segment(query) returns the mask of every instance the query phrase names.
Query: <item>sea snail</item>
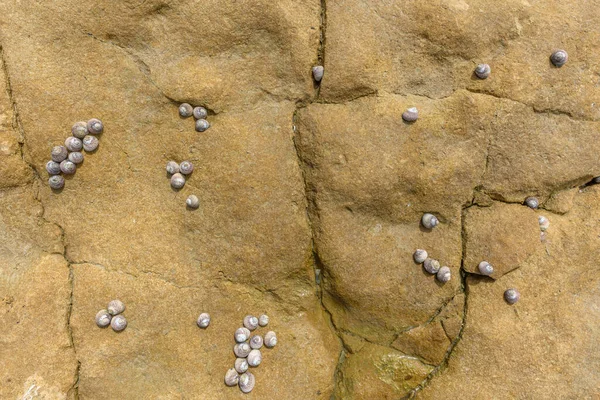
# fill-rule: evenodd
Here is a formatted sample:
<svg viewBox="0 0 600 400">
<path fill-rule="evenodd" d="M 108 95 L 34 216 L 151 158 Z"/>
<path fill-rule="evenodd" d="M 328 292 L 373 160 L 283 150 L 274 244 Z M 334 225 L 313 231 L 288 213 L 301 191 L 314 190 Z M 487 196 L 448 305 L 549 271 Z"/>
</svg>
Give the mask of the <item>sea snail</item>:
<svg viewBox="0 0 600 400">
<path fill-rule="evenodd" d="M 249 367 L 249 366 L 248 362 L 246 358 L 236 358 L 234 366 L 236 371 L 239 373 L 243 373 L 247 371 Z"/>
<path fill-rule="evenodd" d="M 525 204 L 529 207 L 533 209 L 537 209 L 539 205 L 539 200 L 535 197 L 527 197 L 525 200 Z"/>
<path fill-rule="evenodd" d="M 187 118 L 193 115 L 193 109 L 191 105 L 187 103 L 182 103 L 179 107 L 179 113 L 181 117 Z"/>
<path fill-rule="evenodd" d="M 480 274 L 484 275 L 489 276 L 492 274 L 493 274 L 494 270 L 493 266 L 488 262 L 486 261 L 481 261 L 478 266 L 478 271 L 479 269 Z"/>
<path fill-rule="evenodd" d="M 201 328 L 206 328 L 209 326 L 210 322 L 210 315 L 207 313 L 201 313 L 197 320 L 197 325 Z"/>
<path fill-rule="evenodd" d="M 427 258 L 424 262 L 423 265 L 424 269 L 431 274 L 437 274 L 440 268 L 440 262 L 436 260 L 431 258 Z"/>
<path fill-rule="evenodd" d="M 88 133 L 87 122 L 81 121 L 80 122 L 76 122 L 71 129 L 72 136 L 82 140 Z"/>
<path fill-rule="evenodd" d="M 95 319 L 97 326 L 103 328 L 108 326 L 111 322 L 112 317 L 108 311 L 106 310 L 101 310 L 96 314 Z"/>
<path fill-rule="evenodd" d="M 251 331 L 255 330 L 259 325 L 258 326 L 259 322 L 257 317 L 248 315 L 244 318 L 243 323 L 244 326 Z"/>
<path fill-rule="evenodd" d="M 196 209 L 199 207 L 199 199 L 194 195 L 190 195 L 186 200 L 186 205 L 191 208 Z"/>
<path fill-rule="evenodd" d="M 83 146 L 81 139 L 71 136 L 72 137 L 68 137 L 65 141 L 65 146 L 68 150 L 73 152 L 77 152 L 81 150 Z"/>
<path fill-rule="evenodd" d="M 193 169 L 194 168 L 192 163 L 189 161 L 183 161 L 179 166 L 179 172 L 184 175 L 188 175 L 192 173 Z"/>
<path fill-rule="evenodd" d="M 486 64 L 479 64 L 475 69 L 475 74 L 478 78 L 482 79 L 486 79 L 490 75 L 491 71 L 490 65 Z"/>
<path fill-rule="evenodd" d="M 195 107 L 193 110 L 193 114 L 194 118 L 199 119 L 206 119 L 207 115 L 208 117 L 207 110 L 203 107 Z"/>
<path fill-rule="evenodd" d="M 546 231 L 549 227 L 550 224 L 549 219 L 543 216 L 539 216 L 538 219 L 539 225 L 542 232 Z"/>
<path fill-rule="evenodd" d="M 250 347 L 253 349 L 260 349 L 263 345 L 263 338 L 259 335 L 255 335 L 250 338 Z"/>
<path fill-rule="evenodd" d="M 241 343 L 237 343 L 234 347 L 234 353 L 237 357 L 242 358 L 243 358 L 247 357 L 251 350 L 252 350 L 249 344 L 245 342 Z"/>
<path fill-rule="evenodd" d="M 96 136 L 87 135 L 87 136 L 83 138 L 82 142 L 83 144 L 83 148 L 86 152 L 90 152 L 95 151 L 98 147 L 99 143 L 98 138 L 94 137 Z"/>
<path fill-rule="evenodd" d="M 252 349 L 254 350 L 251 350 L 247 357 L 248 363 L 249 366 L 253 367 L 257 367 L 262 361 L 262 356 L 260 350 L 256 349 Z"/>
<path fill-rule="evenodd" d="M 269 321 L 269 317 L 265 314 L 264 314 L 259 317 L 259 324 L 262 328 L 263 327 L 267 325 Z"/>
<path fill-rule="evenodd" d="M 268 348 L 273 348 L 277 343 L 277 338 L 275 332 L 271 331 L 270 331 L 266 333 L 264 337 L 264 345 Z"/>
<path fill-rule="evenodd" d="M 506 301 L 510 304 L 514 304 L 515 303 L 520 299 L 520 294 L 516 289 L 512 288 L 507 290 L 504 293 L 504 297 Z"/>
<path fill-rule="evenodd" d="M 224 380 L 226 385 L 229 386 L 233 386 L 237 385 L 239 380 L 239 376 L 235 369 L 231 368 L 226 372 Z"/>
<path fill-rule="evenodd" d="M 127 325 L 127 321 L 123 315 L 117 315 L 112 318 L 111 322 L 111 326 L 113 330 L 117 332 L 121 331 L 125 329 Z"/>
<path fill-rule="evenodd" d="M 426 250 L 421 249 L 417 249 L 413 255 L 413 258 L 416 264 L 421 264 L 428 258 L 428 254 Z"/>
<path fill-rule="evenodd" d="M 54 146 L 51 152 L 51 157 L 52 161 L 59 163 L 67 158 L 68 154 L 66 147 L 62 146 Z"/>
<path fill-rule="evenodd" d="M 416 107 L 411 107 L 404 111 L 402 115 L 402 119 L 407 122 L 413 122 L 417 120 L 418 118 L 418 111 Z"/>
<path fill-rule="evenodd" d="M 566 63 L 568 59 L 568 55 L 566 51 L 564 50 L 557 50 L 552 53 L 550 59 L 553 65 L 557 67 L 561 67 Z"/>
<path fill-rule="evenodd" d="M 241 343 L 247 341 L 250 336 L 250 332 L 247 328 L 243 327 L 242 328 L 238 328 L 235 332 L 234 336 L 237 343 Z"/>
<path fill-rule="evenodd" d="M 82 153 L 78 151 L 75 151 L 68 154 L 68 160 L 75 164 L 79 164 L 82 162 L 83 162 L 84 157 Z"/>
<path fill-rule="evenodd" d="M 50 187 L 55 190 L 63 188 L 65 182 L 63 177 L 59 175 L 54 175 L 49 178 L 48 182 Z"/>
<path fill-rule="evenodd" d="M 166 171 L 171 175 L 179 172 L 179 165 L 177 162 L 173 161 L 169 161 L 166 166 Z"/>
<path fill-rule="evenodd" d="M 240 376 L 239 379 L 239 386 L 241 391 L 245 393 L 249 393 L 254 388 L 255 384 L 255 378 L 253 374 L 249 372 L 246 372 Z"/>
<path fill-rule="evenodd" d="M 316 82 L 320 82 L 322 80 L 324 73 L 324 67 L 319 65 L 318 66 L 314 66 L 312 67 L 312 71 L 313 77 Z"/>
<path fill-rule="evenodd" d="M 93 118 L 87 122 L 87 129 L 89 133 L 94 135 L 99 134 L 103 132 L 103 124 L 99 119 Z"/>
<path fill-rule="evenodd" d="M 205 119 L 198 119 L 195 123 L 195 127 L 196 131 L 201 132 L 203 132 L 210 128 L 210 123 Z"/>
<path fill-rule="evenodd" d="M 451 272 L 450 268 L 446 266 L 442 266 L 439 270 L 436 275 L 436 277 L 440 282 L 445 283 L 451 280 Z"/>
<path fill-rule="evenodd" d="M 184 176 L 180 173 L 177 173 L 173 174 L 170 180 L 171 186 L 176 189 L 181 189 L 185 184 L 185 180 Z"/>
<path fill-rule="evenodd" d="M 75 173 L 76 169 L 76 164 L 75 164 L 67 159 L 68 160 L 63 160 L 60 164 L 60 168 L 63 173 L 68 175 L 73 174 Z"/>
<path fill-rule="evenodd" d="M 124 303 L 119 300 L 113 300 L 108 303 L 107 309 L 110 314 L 114 316 L 120 314 L 125 311 L 125 307 Z"/>
<path fill-rule="evenodd" d="M 430 213 L 425 213 L 422 217 L 421 222 L 424 227 L 428 229 L 432 229 L 438 225 L 439 221 L 436 216 Z"/>
<path fill-rule="evenodd" d="M 49 175 L 57 175 L 61 173 L 60 164 L 57 162 L 51 160 L 46 163 L 46 169 Z"/>
</svg>

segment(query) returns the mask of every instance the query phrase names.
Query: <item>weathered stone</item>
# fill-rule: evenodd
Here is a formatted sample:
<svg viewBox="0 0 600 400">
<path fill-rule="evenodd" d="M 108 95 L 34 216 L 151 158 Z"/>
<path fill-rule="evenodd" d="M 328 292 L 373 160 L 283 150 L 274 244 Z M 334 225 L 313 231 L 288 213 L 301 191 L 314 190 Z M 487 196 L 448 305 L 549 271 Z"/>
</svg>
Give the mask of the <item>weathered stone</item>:
<svg viewBox="0 0 600 400">
<path fill-rule="evenodd" d="M 405 354 L 417 356 L 429 364 L 438 365 L 442 362 L 445 356 L 451 342 L 443 328 L 441 322 L 434 321 L 430 323 L 410 330 L 399 335 L 397 339 L 393 342 L 392 346 Z"/>
<path fill-rule="evenodd" d="M 543 204 L 543 208 L 550 211 L 555 213 L 564 214 L 568 212 L 573 206 L 574 199 L 580 189 L 577 187 L 570 189 L 561 191 L 553 193 Z"/>
<path fill-rule="evenodd" d="M 473 273 L 480 274 L 478 266 L 481 261 L 487 261 L 493 266 L 494 271 L 491 277 L 497 279 L 503 275 L 519 267 L 538 251 L 543 251 L 543 247 L 540 242 L 540 231 L 537 213 L 524 205 L 496 203 L 491 207 L 470 207 L 465 212 L 464 221 L 465 239 L 464 270 Z"/>
</svg>

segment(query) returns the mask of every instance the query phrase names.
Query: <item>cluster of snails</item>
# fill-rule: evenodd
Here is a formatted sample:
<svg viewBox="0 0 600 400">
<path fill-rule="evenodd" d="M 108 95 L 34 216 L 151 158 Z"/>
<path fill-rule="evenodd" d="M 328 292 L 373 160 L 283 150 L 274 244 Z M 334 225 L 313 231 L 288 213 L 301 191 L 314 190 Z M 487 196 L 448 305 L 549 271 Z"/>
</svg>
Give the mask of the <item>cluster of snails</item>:
<svg viewBox="0 0 600 400">
<path fill-rule="evenodd" d="M 254 316 L 248 315 L 243 320 L 243 327 L 239 328 L 235 331 L 234 338 L 236 343 L 233 348 L 236 359 L 233 367 L 226 372 L 224 381 L 227 386 L 233 386 L 238 385 L 240 389 L 243 393 L 248 393 L 253 390 L 255 383 L 255 376 L 249 371 L 249 367 L 256 367 L 262 362 L 262 355 L 260 351 L 263 345 L 268 348 L 273 348 L 277 343 L 277 338 L 275 332 L 269 330 L 263 337 L 259 335 L 251 335 L 252 331 L 256 330 L 259 326 L 264 327 L 268 324 L 270 318 L 266 315 L 262 315 L 258 318 Z"/>
<path fill-rule="evenodd" d="M 107 308 L 99 311 L 96 315 L 95 320 L 98 327 L 104 328 L 110 325 L 114 331 L 119 332 L 124 330 L 127 325 L 127 321 L 123 315 L 120 315 L 125 311 L 125 307 L 124 303 L 119 300 L 113 300 L 108 303 Z"/>
<path fill-rule="evenodd" d="M 179 107 L 179 115 L 184 118 L 187 118 L 193 116 L 196 120 L 195 124 L 195 128 L 197 132 L 203 132 L 210 128 L 210 124 L 207 120 L 208 112 L 204 107 L 193 107 L 187 103 L 182 103 Z"/>
<path fill-rule="evenodd" d="M 549 227 L 550 223 L 547 217 L 543 216 L 539 216 L 538 221 L 542 234 L 542 236 Z M 524 204 L 533 209 L 537 209 L 539 205 L 539 200 L 535 197 L 526 197 Z"/>
<path fill-rule="evenodd" d="M 72 126 L 71 131 L 72 135 L 66 139 L 64 145 L 54 146 L 51 152 L 51 160 L 47 162 L 46 169 L 50 177 L 48 181 L 50 188 L 57 190 L 64 187 L 65 181 L 61 173 L 68 175 L 74 174 L 79 164 L 83 162 L 84 157 L 81 151 L 92 152 L 96 150 L 99 144 L 98 138 L 94 135 L 100 135 L 103 131 L 103 124 L 99 119 L 93 118 L 86 122 L 84 121 L 77 122 Z"/>
<path fill-rule="evenodd" d="M 443 283 L 450 281 L 451 277 L 451 269 L 447 266 L 440 266 L 439 261 L 428 257 L 427 251 L 422 249 L 417 249 L 413 255 L 414 261 L 418 264 L 422 264 L 424 269 L 429 273 L 435 275 L 438 280 Z"/>
</svg>

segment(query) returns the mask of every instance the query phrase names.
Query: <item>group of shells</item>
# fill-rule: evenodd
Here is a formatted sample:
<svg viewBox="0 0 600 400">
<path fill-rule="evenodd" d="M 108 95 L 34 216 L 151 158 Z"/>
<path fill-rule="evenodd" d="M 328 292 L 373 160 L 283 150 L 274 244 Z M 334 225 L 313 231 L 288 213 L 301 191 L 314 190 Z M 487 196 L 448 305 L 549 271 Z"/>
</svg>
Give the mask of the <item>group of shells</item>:
<svg viewBox="0 0 600 400">
<path fill-rule="evenodd" d="M 170 179 L 170 183 L 173 188 L 179 190 L 185 185 L 186 181 L 186 176 L 189 176 L 193 171 L 194 167 L 192 162 L 188 161 L 184 161 L 180 163 L 173 161 L 169 161 L 166 166 L 166 170 L 169 175 L 171 175 Z M 189 208 L 196 209 L 199 207 L 199 201 L 198 197 L 194 195 L 190 195 L 186 200 L 186 204 Z"/>
<path fill-rule="evenodd" d="M 206 108 L 198 106 L 193 108 L 189 103 L 182 103 L 179 107 L 179 115 L 184 118 L 188 118 L 192 116 L 196 119 L 195 124 L 195 130 L 199 132 L 203 132 L 210 128 L 210 124 L 207 119 L 208 115 Z"/>
<path fill-rule="evenodd" d="M 259 326 L 262 327 L 268 326 L 269 318 L 266 314 L 259 317 L 248 315 L 243 320 L 243 327 L 238 328 L 234 334 L 235 344 L 233 350 L 236 357 L 234 368 L 229 369 L 226 373 L 224 381 L 227 386 L 233 386 L 238 385 L 240 389 L 243 393 L 248 393 L 253 390 L 255 383 L 255 378 L 253 373 L 249 371 L 250 367 L 258 367 L 262 361 L 262 354 L 260 350 L 263 346 L 269 348 L 273 348 L 277 343 L 277 337 L 274 331 L 268 331 L 263 337 L 257 334 L 251 335 Z"/>
<path fill-rule="evenodd" d="M 99 311 L 96 315 L 95 320 L 98 327 L 104 328 L 110 325 L 112 329 L 116 332 L 122 331 L 126 328 L 127 324 L 127 320 L 122 314 L 125 310 L 125 306 L 123 302 L 119 300 L 113 300 L 108 303 L 107 308 Z"/>
<path fill-rule="evenodd" d="M 103 124 L 99 119 L 93 118 L 86 122 L 84 121 L 77 122 L 72 126 L 71 131 L 72 135 L 65 140 L 64 145 L 54 146 L 51 152 L 51 160 L 46 163 L 46 170 L 50 176 L 48 181 L 49 185 L 52 189 L 58 190 L 63 188 L 65 183 L 64 177 L 59 174 L 71 175 L 75 173 L 77 166 L 83 162 L 84 156 L 81 151 L 92 152 L 98 148 L 99 142 L 96 136 L 103 132 Z"/>
</svg>

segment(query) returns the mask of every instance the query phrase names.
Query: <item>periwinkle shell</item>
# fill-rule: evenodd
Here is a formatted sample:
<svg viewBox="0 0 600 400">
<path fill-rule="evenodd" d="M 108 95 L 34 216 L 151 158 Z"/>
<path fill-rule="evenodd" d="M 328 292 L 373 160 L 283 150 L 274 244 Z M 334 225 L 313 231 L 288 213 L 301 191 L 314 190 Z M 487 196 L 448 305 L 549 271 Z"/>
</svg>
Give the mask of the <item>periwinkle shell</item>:
<svg viewBox="0 0 600 400">
<path fill-rule="evenodd" d="M 207 313 L 201 313 L 198 318 L 197 321 L 197 325 L 201 328 L 206 328 L 209 326 L 210 322 L 210 315 Z"/>
<path fill-rule="evenodd" d="M 254 349 L 252 350 L 251 350 L 247 357 L 248 363 L 249 366 L 253 367 L 257 367 L 262 361 L 262 355 L 259 349 Z"/>
<path fill-rule="evenodd" d="M 486 79 L 490 75 L 491 71 L 490 65 L 486 64 L 479 64 L 475 69 L 475 74 L 478 78 L 482 79 Z"/>
<path fill-rule="evenodd" d="M 249 366 L 248 362 L 246 358 L 236 358 L 234 365 L 235 370 L 240 374 L 245 372 L 248 370 Z"/>
<path fill-rule="evenodd" d="M 66 159 L 68 155 L 68 150 L 63 146 L 54 146 L 51 152 L 51 157 L 52 161 L 59 163 Z"/>
<path fill-rule="evenodd" d="M 73 125 L 71 130 L 73 137 L 75 137 L 79 139 L 83 139 L 88 133 L 87 122 L 83 121 L 78 121 L 80 122 L 77 122 Z"/>
<path fill-rule="evenodd" d="M 428 258 L 428 254 L 426 250 L 421 249 L 417 249 L 413 255 L 413 258 L 416 264 L 421 264 Z"/>
<path fill-rule="evenodd" d="M 539 200 L 535 197 L 530 197 L 532 196 L 525 198 L 525 204 L 529 207 L 533 209 L 537 209 L 539 205 Z"/>
<path fill-rule="evenodd" d="M 206 119 L 208 115 L 207 110 L 203 107 L 195 107 L 193 110 L 193 114 L 194 118 L 199 119 Z"/>
<path fill-rule="evenodd" d="M 125 311 L 125 306 L 123 302 L 117 299 L 113 300 L 108 303 L 107 309 L 110 314 L 114 316 L 120 314 Z"/>
<path fill-rule="evenodd" d="M 238 384 L 239 380 L 239 376 L 235 369 L 231 368 L 226 372 L 225 376 L 224 381 L 227 386 L 234 386 Z"/>
<path fill-rule="evenodd" d="M 254 349 L 260 349 L 263 345 L 263 338 L 259 335 L 255 335 L 251 337 L 249 343 L 251 348 Z"/>
<path fill-rule="evenodd" d="M 65 182 L 63 177 L 59 175 L 54 175 L 50 177 L 48 181 L 50 187 L 55 190 L 63 188 Z"/>
<path fill-rule="evenodd" d="M 423 226 L 424 227 L 428 229 L 432 229 L 438 225 L 439 221 L 436 216 L 430 213 L 425 213 L 422 217 L 421 222 Z"/>
<path fill-rule="evenodd" d="M 566 51 L 564 50 L 555 50 L 550 57 L 550 59 L 553 65 L 557 67 L 562 67 L 568 60 L 568 55 Z"/>
<path fill-rule="evenodd" d="M 79 164 L 83 162 L 84 158 L 83 153 L 79 152 L 80 151 L 77 151 L 69 153 L 68 158 L 68 160 L 75 164 Z"/>
<path fill-rule="evenodd" d="M 89 133 L 93 135 L 101 134 L 103 131 L 103 123 L 99 119 L 93 118 L 87 122 L 87 128 Z"/>
<path fill-rule="evenodd" d="M 269 318 L 268 315 L 264 314 L 259 317 L 259 325 L 262 327 L 266 326 L 269 322 Z"/>
<path fill-rule="evenodd" d="M 436 275 L 436 277 L 440 282 L 445 283 L 451 280 L 451 271 L 449 267 L 447 266 L 442 266 L 439 270 Z"/>
<path fill-rule="evenodd" d="M 127 321 L 124 316 L 119 314 L 119 315 L 114 316 L 111 321 L 111 326 L 113 330 L 117 332 L 121 331 L 125 329 L 127 325 Z"/>
<path fill-rule="evenodd" d="M 166 171 L 171 175 L 179 172 L 179 165 L 177 162 L 173 161 L 169 161 L 166 166 Z"/>
<path fill-rule="evenodd" d="M 277 343 L 277 338 L 275 332 L 271 331 L 270 331 L 266 333 L 264 337 L 264 345 L 268 348 L 273 348 Z"/>
<path fill-rule="evenodd" d="M 515 304 L 520 298 L 520 294 L 516 289 L 512 288 L 508 289 L 504 292 L 504 297 L 507 303 L 511 304 Z"/>
<path fill-rule="evenodd" d="M 170 180 L 171 186 L 176 189 L 181 189 L 185 184 L 185 177 L 180 173 L 176 173 L 174 174 L 173 174 Z"/>
<path fill-rule="evenodd" d="M 46 169 L 49 175 L 57 175 L 61 173 L 60 164 L 60 163 L 51 160 L 46 163 Z"/>
<path fill-rule="evenodd" d="M 416 107 L 411 107 L 404 111 L 402 115 L 402 119 L 407 122 L 413 122 L 417 120 L 418 118 L 418 111 Z"/>
<path fill-rule="evenodd" d="M 205 119 L 197 119 L 195 123 L 195 127 L 196 131 L 201 132 L 203 132 L 210 128 L 210 123 Z"/>
<path fill-rule="evenodd" d="M 250 336 L 250 330 L 244 327 L 243 327 L 236 329 L 234 336 L 236 342 L 239 343 L 245 342 Z"/>
<path fill-rule="evenodd" d="M 479 269 L 480 274 L 484 275 L 489 276 L 493 274 L 494 270 L 493 266 L 488 262 L 486 261 L 481 261 L 478 266 L 478 271 Z"/>
<path fill-rule="evenodd" d="M 249 315 L 244 318 L 243 323 L 244 326 L 251 331 L 255 330 L 259 325 L 258 324 L 258 318 L 254 316 Z"/>
<path fill-rule="evenodd" d="M 179 168 L 179 172 L 184 175 L 188 175 L 192 173 L 194 168 L 192 163 L 189 161 L 184 161 L 180 163 Z"/>
<path fill-rule="evenodd" d="M 101 310 L 96 314 L 95 319 L 97 326 L 103 328 L 109 326 L 111 322 L 112 317 L 108 311 L 106 310 Z"/>
<path fill-rule="evenodd" d="M 81 150 L 83 146 L 82 141 L 81 139 L 71 136 L 72 137 L 68 137 L 65 141 L 65 146 L 69 151 L 73 152 L 77 152 Z"/>
<path fill-rule="evenodd" d="M 423 268 L 428 272 L 431 274 L 437 274 L 440 268 L 440 262 L 436 260 L 431 258 L 427 258 L 424 262 L 423 264 Z"/>
<path fill-rule="evenodd" d="M 86 152 L 90 152 L 94 151 L 98 148 L 99 144 L 98 138 L 94 136 L 90 135 L 85 136 L 82 141 L 83 145 L 83 148 Z"/>
<path fill-rule="evenodd" d="M 243 358 L 247 357 L 251 350 L 252 350 L 249 344 L 245 342 L 241 342 L 243 343 L 237 343 L 234 347 L 234 353 L 237 357 L 242 358 Z"/>
<path fill-rule="evenodd" d="M 324 67 L 319 65 L 318 66 L 314 66 L 312 67 L 312 71 L 313 77 L 316 82 L 320 82 L 322 80 L 324 73 Z"/>
<path fill-rule="evenodd" d="M 194 195 L 190 195 L 186 200 L 186 205 L 191 208 L 193 209 L 197 209 L 199 206 L 199 201 L 198 197 Z"/>
<path fill-rule="evenodd" d="M 67 175 L 74 174 L 76 170 L 76 164 L 72 162 L 67 159 L 68 160 L 63 160 L 60 164 L 60 168 L 63 173 Z"/>
<path fill-rule="evenodd" d="M 182 117 L 187 118 L 193 115 L 193 108 L 190 104 L 186 103 L 182 103 L 179 107 L 179 115 Z"/>
<path fill-rule="evenodd" d="M 249 393 L 254 388 L 255 384 L 255 379 L 254 375 L 250 372 L 245 372 L 244 374 L 240 375 L 239 380 L 239 384 L 240 390 L 244 393 Z"/>
</svg>

